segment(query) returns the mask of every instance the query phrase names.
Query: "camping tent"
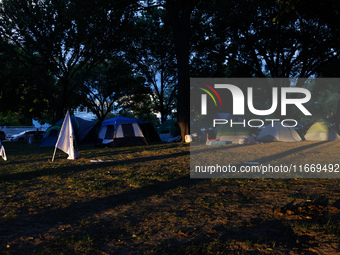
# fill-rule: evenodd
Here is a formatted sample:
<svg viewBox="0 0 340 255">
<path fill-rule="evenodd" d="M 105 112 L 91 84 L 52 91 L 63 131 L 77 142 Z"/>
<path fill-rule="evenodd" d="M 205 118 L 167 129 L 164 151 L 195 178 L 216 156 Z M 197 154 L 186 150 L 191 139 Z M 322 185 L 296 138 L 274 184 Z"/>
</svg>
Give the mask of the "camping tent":
<svg viewBox="0 0 340 255">
<path fill-rule="evenodd" d="M 315 141 L 322 140 L 339 140 L 340 138 L 340 137 L 334 129 L 331 123 L 321 119 L 317 119 L 306 125 L 308 128 L 305 135 L 305 139 L 308 140 L 317 140 Z"/>
<path fill-rule="evenodd" d="M 82 119 L 78 117 L 71 116 L 71 121 L 72 125 L 75 135 L 77 144 L 85 143 L 94 144 L 97 138 L 99 127 L 99 123 L 95 121 L 89 121 Z M 55 146 L 57 141 L 60 130 L 64 120 L 64 117 L 46 130 L 43 137 L 38 145 L 40 147 Z"/>
<path fill-rule="evenodd" d="M 0 141 L 0 156 L 6 161 L 7 161 L 7 157 L 5 151 L 5 150 L 1 142 L 1 138 Z"/>
<path fill-rule="evenodd" d="M 146 145 L 153 142 L 161 142 L 158 134 L 152 125 L 142 120 L 136 119 L 132 119 L 124 117 L 117 117 L 103 121 L 102 125 L 99 132 L 97 143 L 97 145 L 106 146 L 123 146 L 142 145 Z"/>
<path fill-rule="evenodd" d="M 243 123 L 243 120 L 240 118 L 233 118 L 232 120 L 235 124 L 231 125 L 231 119 L 228 119 L 229 122 L 226 124 L 220 124 L 216 125 L 216 140 L 223 141 L 230 141 L 233 143 L 239 143 L 240 139 L 245 139 L 249 141 L 254 141 L 254 137 L 252 136 L 250 131 L 247 127 L 240 123 Z"/>
<path fill-rule="evenodd" d="M 270 124 L 263 128 L 257 138 L 258 141 L 267 142 L 279 141 L 286 142 L 293 142 L 300 141 L 302 140 L 300 136 L 294 128 L 290 127 L 284 127 L 279 123 L 274 123 L 274 125 Z"/>
<path fill-rule="evenodd" d="M 171 139 L 180 135 L 180 129 L 176 121 L 174 120 L 165 120 L 167 121 L 163 122 L 159 128 L 159 136 L 162 141 L 168 141 Z"/>
</svg>

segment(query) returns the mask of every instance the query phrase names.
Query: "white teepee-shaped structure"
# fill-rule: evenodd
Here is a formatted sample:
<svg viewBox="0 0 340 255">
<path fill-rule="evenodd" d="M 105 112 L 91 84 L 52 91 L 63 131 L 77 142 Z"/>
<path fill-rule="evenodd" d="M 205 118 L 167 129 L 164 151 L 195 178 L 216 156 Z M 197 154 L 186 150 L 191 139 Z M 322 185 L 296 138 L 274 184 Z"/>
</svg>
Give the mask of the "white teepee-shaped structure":
<svg viewBox="0 0 340 255">
<path fill-rule="evenodd" d="M 7 160 L 7 158 L 4 147 L 1 142 L 1 139 L 0 141 L 0 155 L 6 162 Z"/>
<path fill-rule="evenodd" d="M 58 148 L 69 155 L 70 156 L 66 159 L 74 159 L 79 158 L 79 154 L 72 125 L 70 116 L 69 111 L 67 111 L 63 124 L 61 128 L 55 148 L 52 160 L 53 163 L 56 151 L 57 147 Z"/>
</svg>

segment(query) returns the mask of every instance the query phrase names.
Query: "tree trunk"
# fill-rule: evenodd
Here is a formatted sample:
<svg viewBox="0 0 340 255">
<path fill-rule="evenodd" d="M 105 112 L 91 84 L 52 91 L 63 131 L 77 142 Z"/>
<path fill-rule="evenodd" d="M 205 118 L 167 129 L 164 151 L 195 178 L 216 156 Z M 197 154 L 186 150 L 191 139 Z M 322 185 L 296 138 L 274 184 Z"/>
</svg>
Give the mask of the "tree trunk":
<svg viewBox="0 0 340 255">
<path fill-rule="evenodd" d="M 57 121 L 65 117 L 65 111 L 67 96 L 68 95 L 69 81 L 66 79 L 62 77 L 59 81 L 60 84 L 58 85 L 62 87 L 62 92 L 60 93 L 60 97 L 58 98 L 56 112 L 56 121 Z"/>
<path fill-rule="evenodd" d="M 184 136 L 190 133 L 190 97 L 189 99 L 190 91 L 190 70 L 189 63 L 191 28 L 190 21 L 192 10 L 199 1 L 197 0 L 168 0 L 166 2 L 166 6 L 173 33 L 176 57 L 177 61 L 178 77 L 177 119 L 181 132 L 182 141 L 186 140 Z"/>
</svg>

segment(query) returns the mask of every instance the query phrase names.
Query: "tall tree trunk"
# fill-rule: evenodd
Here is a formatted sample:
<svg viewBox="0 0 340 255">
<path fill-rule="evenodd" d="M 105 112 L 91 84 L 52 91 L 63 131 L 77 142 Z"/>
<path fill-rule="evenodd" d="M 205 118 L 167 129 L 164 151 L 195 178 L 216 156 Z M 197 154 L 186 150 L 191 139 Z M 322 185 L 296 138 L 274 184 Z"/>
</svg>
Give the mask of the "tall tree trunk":
<svg viewBox="0 0 340 255">
<path fill-rule="evenodd" d="M 176 57 L 177 61 L 178 77 L 177 119 L 181 132 L 182 141 L 186 140 L 184 136 L 190 133 L 190 101 L 189 97 L 190 93 L 190 71 L 189 62 L 190 48 L 191 26 L 190 21 L 192 10 L 199 1 L 200 0 L 166 0 L 166 8 L 168 12 L 168 17 L 171 23 L 173 33 Z"/>
<path fill-rule="evenodd" d="M 65 110 L 67 97 L 69 85 L 69 81 L 63 77 L 58 81 L 62 84 L 58 85 L 62 87 L 62 92 L 60 93 L 60 97 L 58 98 L 56 112 L 56 119 L 57 121 L 65 117 Z"/>
</svg>

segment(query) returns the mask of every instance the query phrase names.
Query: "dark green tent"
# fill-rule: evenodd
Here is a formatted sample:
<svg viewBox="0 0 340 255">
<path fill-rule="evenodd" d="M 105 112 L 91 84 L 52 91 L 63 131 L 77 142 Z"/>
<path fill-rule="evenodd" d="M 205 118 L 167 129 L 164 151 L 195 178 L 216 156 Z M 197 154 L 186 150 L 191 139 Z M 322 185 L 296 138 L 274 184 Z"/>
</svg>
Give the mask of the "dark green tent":
<svg viewBox="0 0 340 255">
<path fill-rule="evenodd" d="M 159 135 L 161 140 L 163 141 L 167 141 L 170 139 L 180 135 L 180 129 L 176 121 L 174 120 L 165 120 L 167 121 L 163 122 L 159 128 Z"/>
<path fill-rule="evenodd" d="M 79 144 L 83 143 L 88 144 L 95 144 L 98 135 L 99 127 L 99 122 L 93 121 L 88 121 L 78 117 L 71 116 L 71 121 L 72 125 L 76 138 L 77 143 Z M 55 146 L 64 120 L 64 118 L 53 125 L 46 130 L 43 137 L 37 147 L 44 147 Z"/>
</svg>

